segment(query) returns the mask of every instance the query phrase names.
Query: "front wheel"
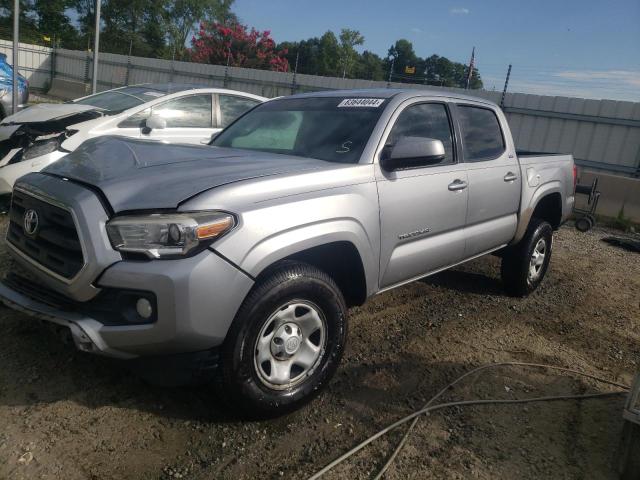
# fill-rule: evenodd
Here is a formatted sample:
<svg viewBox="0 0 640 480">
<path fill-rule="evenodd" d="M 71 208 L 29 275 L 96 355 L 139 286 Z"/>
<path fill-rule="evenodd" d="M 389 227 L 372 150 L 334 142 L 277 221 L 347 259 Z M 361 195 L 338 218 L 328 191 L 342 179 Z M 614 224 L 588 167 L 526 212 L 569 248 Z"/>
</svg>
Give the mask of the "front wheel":
<svg viewBox="0 0 640 480">
<path fill-rule="evenodd" d="M 505 290 L 510 296 L 525 296 L 534 291 L 542 281 L 547 271 L 551 256 L 552 250 L 553 229 L 549 223 L 541 219 L 533 218 L 530 223 L 524 238 L 517 244 L 507 249 L 502 259 L 501 274 Z"/>
<path fill-rule="evenodd" d="M 328 382 L 337 368 L 345 346 L 347 326 L 347 310 L 343 296 L 336 284 L 327 274 L 310 265 L 299 263 L 285 263 L 260 280 L 245 300 L 236 317 L 223 346 L 222 383 L 223 393 L 230 404 L 244 415 L 254 417 L 269 417 L 286 413 L 300 407 L 318 393 Z"/>
</svg>

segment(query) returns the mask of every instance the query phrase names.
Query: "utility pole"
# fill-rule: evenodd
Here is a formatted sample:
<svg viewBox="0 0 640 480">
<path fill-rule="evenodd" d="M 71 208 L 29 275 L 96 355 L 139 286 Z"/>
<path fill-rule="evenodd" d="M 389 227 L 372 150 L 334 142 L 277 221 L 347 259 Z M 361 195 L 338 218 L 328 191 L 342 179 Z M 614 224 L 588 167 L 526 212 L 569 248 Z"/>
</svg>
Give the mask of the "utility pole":
<svg viewBox="0 0 640 480">
<path fill-rule="evenodd" d="M 468 70 L 467 76 L 465 84 L 465 89 L 469 89 L 474 69 L 475 55 L 475 47 L 473 47 L 472 53 L 469 65 Z"/>
<path fill-rule="evenodd" d="M 14 0 L 13 36 L 13 74 L 12 78 L 13 86 L 13 91 L 12 102 L 13 114 L 17 113 L 19 101 L 18 74 L 19 50 L 19 0 Z"/>
<path fill-rule="evenodd" d="M 97 93 L 98 60 L 99 45 L 100 23 L 100 16 L 101 0 L 96 0 L 95 25 L 95 40 L 94 44 L 93 65 L 92 88 L 92 92 L 93 94 Z"/>
<path fill-rule="evenodd" d="M 299 48 L 296 53 L 296 56 L 294 69 L 293 73 L 292 82 L 291 93 L 294 94 L 296 90 L 297 86 L 296 82 L 297 80 L 297 72 L 299 57 Z"/>
<path fill-rule="evenodd" d="M 513 65 L 509 64 L 502 95 L 500 105 L 501 108 L 504 108 L 504 103 L 509 81 L 512 66 Z"/>
<path fill-rule="evenodd" d="M 394 69 L 395 60 L 395 56 L 391 56 L 391 63 L 388 80 L 388 83 L 391 83 L 393 71 Z"/>
</svg>

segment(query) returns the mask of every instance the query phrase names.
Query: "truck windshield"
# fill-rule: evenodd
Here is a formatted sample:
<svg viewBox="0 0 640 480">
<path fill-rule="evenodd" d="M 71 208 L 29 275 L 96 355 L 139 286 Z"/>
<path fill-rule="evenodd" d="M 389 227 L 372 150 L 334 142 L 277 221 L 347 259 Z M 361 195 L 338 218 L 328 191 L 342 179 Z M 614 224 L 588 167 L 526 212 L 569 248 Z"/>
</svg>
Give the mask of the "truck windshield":
<svg viewBox="0 0 640 480">
<path fill-rule="evenodd" d="M 317 97 L 285 99 L 270 101 L 260 105 L 236 121 L 215 138 L 211 145 L 299 156 L 341 163 L 357 163 L 368 140 L 386 104 L 386 99 L 373 98 Z"/>
</svg>

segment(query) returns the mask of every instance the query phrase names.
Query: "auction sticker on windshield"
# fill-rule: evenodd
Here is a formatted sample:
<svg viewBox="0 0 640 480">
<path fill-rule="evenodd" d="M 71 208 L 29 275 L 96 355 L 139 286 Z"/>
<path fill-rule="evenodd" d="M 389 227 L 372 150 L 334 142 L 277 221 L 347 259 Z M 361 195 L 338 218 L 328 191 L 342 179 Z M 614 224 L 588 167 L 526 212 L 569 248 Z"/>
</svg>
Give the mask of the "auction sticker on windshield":
<svg viewBox="0 0 640 480">
<path fill-rule="evenodd" d="M 376 108 L 380 106 L 384 101 L 384 99 L 374 98 L 352 98 L 350 99 L 345 99 L 341 101 L 338 105 L 338 107 L 371 107 Z"/>
</svg>

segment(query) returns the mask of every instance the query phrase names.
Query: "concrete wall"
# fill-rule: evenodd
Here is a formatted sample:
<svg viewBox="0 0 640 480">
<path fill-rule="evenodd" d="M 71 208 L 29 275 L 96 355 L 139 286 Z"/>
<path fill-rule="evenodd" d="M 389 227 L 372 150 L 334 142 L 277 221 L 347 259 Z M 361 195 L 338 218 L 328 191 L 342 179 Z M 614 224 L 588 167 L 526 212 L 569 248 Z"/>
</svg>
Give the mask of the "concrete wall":
<svg viewBox="0 0 640 480">
<path fill-rule="evenodd" d="M 598 181 L 598 189 L 602 194 L 595 214 L 616 218 L 623 209 L 623 217 L 632 220 L 633 222 L 640 223 L 640 179 L 621 176 L 588 169 L 580 168 L 578 175 L 579 183 L 590 185 L 597 175 Z M 580 195 L 576 195 L 576 206 L 585 208 L 586 196 Z"/>
</svg>

